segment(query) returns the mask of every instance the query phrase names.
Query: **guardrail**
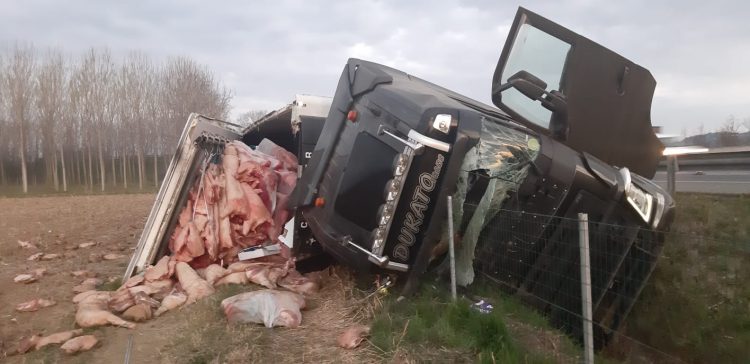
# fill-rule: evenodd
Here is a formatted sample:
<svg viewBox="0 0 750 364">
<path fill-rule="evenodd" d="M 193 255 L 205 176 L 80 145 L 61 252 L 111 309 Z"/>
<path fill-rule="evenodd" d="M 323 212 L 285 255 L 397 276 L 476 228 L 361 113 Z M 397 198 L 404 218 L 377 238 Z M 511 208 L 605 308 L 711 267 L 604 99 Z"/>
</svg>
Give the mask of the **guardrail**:
<svg viewBox="0 0 750 364">
<path fill-rule="evenodd" d="M 675 156 L 680 169 L 686 170 L 709 169 L 735 169 L 746 170 L 750 169 L 750 147 L 743 147 L 739 148 L 717 148 L 705 153 L 679 155 Z M 659 169 L 667 169 L 667 157 L 663 157 L 660 161 Z"/>
</svg>

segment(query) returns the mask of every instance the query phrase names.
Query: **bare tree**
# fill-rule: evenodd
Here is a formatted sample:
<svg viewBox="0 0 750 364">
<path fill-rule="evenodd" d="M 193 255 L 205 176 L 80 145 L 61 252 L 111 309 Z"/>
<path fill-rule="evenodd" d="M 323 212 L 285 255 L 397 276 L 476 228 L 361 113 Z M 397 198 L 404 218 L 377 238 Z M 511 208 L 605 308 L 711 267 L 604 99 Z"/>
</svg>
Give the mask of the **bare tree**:
<svg viewBox="0 0 750 364">
<path fill-rule="evenodd" d="M 21 182 L 24 193 L 28 193 L 27 149 L 28 145 L 27 134 L 31 122 L 30 118 L 32 101 L 34 61 L 34 50 L 29 46 L 23 46 L 16 44 L 3 70 L 3 87 L 5 91 L 2 99 L 9 114 L 10 123 L 13 127 L 18 138 L 17 145 L 21 169 Z"/>
<path fill-rule="evenodd" d="M 252 109 L 238 115 L 235 121 L 237 124 L 245 126 L 248 125 L 266 115 L 270 111 L 260 109 L 256 110 Z"/>
<path fill-rule="evenodd" d="M 120 177 L 126 190 L 132 180 L 142 189 L 147 178 L 153 174 L 153 184 L 158 187 L 160 169 L 166 164 L 164 155 L 171 153 L 186 119 L 192 111 L 219 118 L 227 118 L 231 94 L 215 78 L 211 71 L 186 57 L 173 58 L 161 65 L 154 64 L 144 53 L 134 53 L 116 62 L 107 49 L 91 49 L 74 60 L 55 50 L 48 50 L 37 63 L 36 53 L 32 48 L 17 46 L 8 52 L 0 51 L 0 184 L 14 183 L 23 185 L 23 190 L 27 193 L 29 184 L 39 182 L 67 191 L 70 184 L 85 185 L 90 192 L 97 185 L 105 192 L 107 183 L 116 186 Z"/>
<path fill-rule="evenodd" d="M 35 78 L 35 104 L 42 133 L 43 155 L 45 162 L 45 171 L 46 176 L 52 175 L 55 190 L 59 190 L 59 184 L 57 166 L 57 142 L 55 138 L 57 122 L 62 116 L 63 98 L 65 82 L 64 77 L 64 68 L 62 54 L 54 51 L 49 51 L 39 68 Z M 46 182 L 50 182 L 48 178 Z"/>
<path fill-rule="evenodd" d="M 720 141 L 722 146 L 734 146 L 738 144 L 738 134 L 741 124 L 734 115 L 729 115 L 722 126 L 719 130 L 720 136 Z"/>
</svg>

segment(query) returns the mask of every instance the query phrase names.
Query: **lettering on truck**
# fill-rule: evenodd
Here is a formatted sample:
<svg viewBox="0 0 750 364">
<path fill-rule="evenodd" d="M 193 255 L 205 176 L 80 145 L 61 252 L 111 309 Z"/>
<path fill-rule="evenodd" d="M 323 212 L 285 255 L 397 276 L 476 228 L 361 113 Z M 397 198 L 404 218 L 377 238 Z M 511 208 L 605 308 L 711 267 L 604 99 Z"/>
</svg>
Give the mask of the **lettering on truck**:
<svg viewBox="0 0 750 364">
<path fill-rule="evenodd" d="M 444 161 L 444 156 L 440 153 L 436 159 L 432 173 L 425 172 L 419 175 L 418 184 L 415 189 L 402 227 L 397 238 L 398 243 L 394 248 L 392 252 L 393 257 L 404 262 L 409 259 L 410 249 L 416 241 L 416 235 L 424 222 L 424 214 L 430 203 L 429 193 L 435 189 Z"/>
</svg>

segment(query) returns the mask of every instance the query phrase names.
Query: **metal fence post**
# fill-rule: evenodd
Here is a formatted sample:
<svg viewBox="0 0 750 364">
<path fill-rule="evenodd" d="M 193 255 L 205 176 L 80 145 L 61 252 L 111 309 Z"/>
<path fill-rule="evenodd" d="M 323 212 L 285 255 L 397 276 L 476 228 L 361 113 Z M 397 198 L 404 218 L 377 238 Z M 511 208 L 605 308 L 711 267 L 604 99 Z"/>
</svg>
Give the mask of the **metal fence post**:
<svg viewBox="0 0 750 364">
<path fill-rule="evenodd" d="M 677 156 L 673 155 L 669 155 L 667 158 L 667 192 L 672 196 L 674 196 L 676 189 L 676 182 L 677 160 Z"/>
<path fill-rule="evenodd" d="M 580 268 L 581 282 L 581 292 L 583 321 L 584 353 L 584 363 L 589 364 L 594 364 L 593 332 L 592 315 L 592 297 L 591 288 L 590 265 L 589 242 L 588 215 L 584 213 L 578 213 L 579 229 Z"/>
<path fill-rule="evenodd" d="M 455 259 L 454 236 L 453 229 L 452 196 L 448 195 L 447 198 L 448 220 L 449 250 L 450 267 L 451 281 L 451 293 L 453 301 L 456 301 L 457 297 L 456 286 L 456 276 Z"/>
</svg>

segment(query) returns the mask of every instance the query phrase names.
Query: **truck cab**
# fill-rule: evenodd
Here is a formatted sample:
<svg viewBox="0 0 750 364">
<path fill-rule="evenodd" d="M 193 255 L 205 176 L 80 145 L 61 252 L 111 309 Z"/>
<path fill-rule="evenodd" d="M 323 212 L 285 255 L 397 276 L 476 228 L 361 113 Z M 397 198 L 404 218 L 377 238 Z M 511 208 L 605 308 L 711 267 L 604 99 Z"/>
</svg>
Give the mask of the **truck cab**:
<svg viewBox="0 0 750 364">
<path fill-rule="evenodd" d="M 292 198 L 325 251 L 341 262 L 363 271 L 397 272 L 406 282 L 405 293 L 416 289 L 440 240 L 446 236 L 446 210 L 454 210 L 454 227 L 472 258 L 458 273 L 458 282 L 465 285 L 474 281 L 474 265 L 486 265 L 513 292 L 522 290 L 547 301 L 535 303 L 554 316 L 580 311 L 580 302 L 557 302 L 567 295 L 557 276 L 540 272 L 568 272 L 577 259 L 553 262 L 543 258 L 566 250 L 549 236 L 561 236 L 564 227 L 559 218 L 574 218 L 582 212 L 598 223 L 623 225 L 628 232 L 592 245 L 592 254 L 604 254 L 604 247 L 616 246 L 618 259 L 592 259 L 599 274 L 593 278 L 595 314 L 615 330 L 632 307 L 632 302 L 615 302 L 622 294 L 618 279 L 638 274 L 638 293 L 653 269 L 665 236 L 649 232 L 667 230 L 673 220 L 673 198 L 648 179 L 653 176 L 663 147 L 652 130 L 649 115 L 655 80 L 646 69 L 589 40 L 521 7 L 517 14 L 491 83 L 493 107 L 387 66 L 351 58 L 344 67 L 329 112 L 311 158 L 300 178 Z M 487 227 L 505 225 L 509 230 L 502 243 Z M 521 226 L 525 216 L 533 214 L 544 221 L 533 226 Z M 643 247 L 635 243 L 645 235 L 650 242 L 645 257 L 637 254 Z M 473 259 L 475 251 L 492 252 L 492 259 Z M 454 206 L 447 206 L 448 195 L 453 196 Z"/>
</svg>

